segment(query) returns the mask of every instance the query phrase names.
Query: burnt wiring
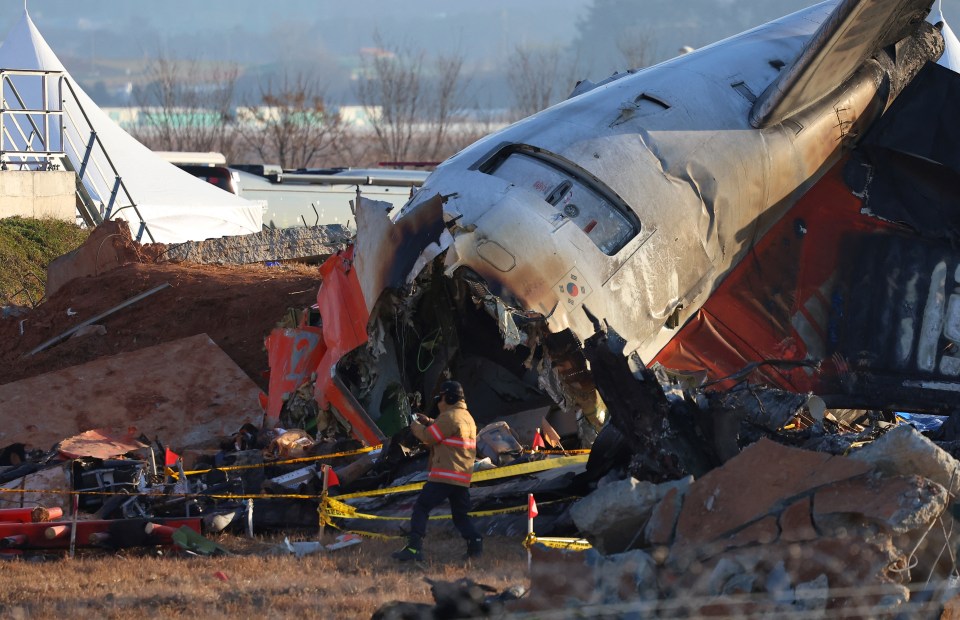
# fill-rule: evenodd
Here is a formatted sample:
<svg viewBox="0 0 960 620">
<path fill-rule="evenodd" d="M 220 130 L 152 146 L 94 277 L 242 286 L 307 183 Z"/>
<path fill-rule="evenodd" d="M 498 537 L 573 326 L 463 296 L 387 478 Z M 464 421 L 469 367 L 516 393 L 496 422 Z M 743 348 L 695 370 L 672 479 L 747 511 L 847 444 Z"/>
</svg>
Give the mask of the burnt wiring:
<svg viewBox="0 0 960 620">
<path fill-rule="evenodd" d="M 422 339 L 418 347 L 417 358 L 417 368 L 420 373 L 426 372 L 433 364 L 436 358 L 435 354 L 435 350 L 439 343 L 441 335 L 441 329 L 438 325 L 426 338 Z M 430 352 L 430 361 L 423 367 L 421 356 L 425 348 Z"/>
</svg>

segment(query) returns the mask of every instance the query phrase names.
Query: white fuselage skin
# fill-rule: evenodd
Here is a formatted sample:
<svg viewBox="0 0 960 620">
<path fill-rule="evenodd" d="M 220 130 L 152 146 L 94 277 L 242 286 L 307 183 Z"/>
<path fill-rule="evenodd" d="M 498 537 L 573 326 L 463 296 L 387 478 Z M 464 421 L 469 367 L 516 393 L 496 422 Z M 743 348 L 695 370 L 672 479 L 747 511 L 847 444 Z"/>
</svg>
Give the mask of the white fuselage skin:
<svg viewBox="0 0 960 620">
<path fill-rule="evenodd" d="M 711 46 L 608 83 L 552 107 L 477 142 L 440 165 L 398 217 L 423 200 L 439 194 L 445 197 L 444 219 L 456 221 L 446 266 L 448 276 L 460 267 L 469 267 L 523 308 L 547 315 L 551 332 L 571 328 L 582 340 L 594 332 L 581 304 L 627 339 L 626 353 L 636 351 L 645 364 L 675 335 L 677 328 L 701 306 L 720 280 L 769 226 L 839 157 L 852 129 L 877 117 L 884 107 L 876 96 L 882 80 L 876 70 L 862 71 L 806 111 L 781 124 L 758 131 L 748 122 L 752 103 L 778 75 L 779 68 L 793 60 L 836 3 L 829 1 Z M 640 221 L 640 232 L 613 255 L 605 254 L 577 224 L 532 189 L 477 169 L 501 144 L 527 145 L 548 151 L 576 165 L 618 195 Z M 573 272 L 589 292 L 574 299 L 563 290 Z"/>
</svg>

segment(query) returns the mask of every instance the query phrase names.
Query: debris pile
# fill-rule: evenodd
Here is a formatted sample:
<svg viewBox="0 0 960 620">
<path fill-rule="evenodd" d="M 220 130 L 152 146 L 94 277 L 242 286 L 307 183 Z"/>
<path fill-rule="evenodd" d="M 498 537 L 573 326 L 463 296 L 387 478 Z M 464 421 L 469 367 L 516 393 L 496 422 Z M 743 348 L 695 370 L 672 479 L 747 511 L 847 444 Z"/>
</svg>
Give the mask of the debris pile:
<svg viewBox="0 0 960 620">
<path fill-rule="evenodd" d="M 906 425 L 851 457 L 836 456 L 783 446 L 765 439 L 745 449 L 740 455 L 698 480 L 655 485 L 630 479 L 611 483 L 579 502 L 571 512 L 575 522 L 601 555 L 595 568 L 599 587 L 593 604 L 643 601 L 655 608 L 659 599 L 671 601 L 668 606 L 678 613 L 677 600 L 690 602 L 682 611 L 691 615 L 820 611 L 829 608 L 874 608 L 887 612 L 910 601 L 912 594 L 942 606 L 956 591 L 939 591 L 956 569 L 951 557 L 958 541 L 948 534 L 952 521 L 949 491 L 933 480 L 902 470 L 874 465 L 896 457 L 890 450 L 906 441 L 915 444 L 918 457 L 938 449 Z M 939 462 L 950 469 L 926 472 L 940 480 L 950 481 L 958 464 L 948 456 Z M 628 574 L 637 588 L 624 593 L 622 585 Z"/>
<path fill-rule="evenodd" d="M 882 416 L 825 411 L 815 398 L 752 385 L 704 395 L 661 370 L 630 372 L 615 333 L 601 330 L 584 347 L 612 417 L 596 442 L 587 472 L 597 488 L 573 505 L 569 511 L 576 528 L 594 547 L 585 554 L 541 548 L 535 543 L 530 597 L 519 604 L 525 610 L 555 608 L 558 595 L 587 614 L 647 613 L 652 616 L 736 616 L 844 613 L 860 616 L 906 613 L 938 614 L 958 593 L 956 555 L 960 533 L 953 530 L 956 494 L 960 486 L 960 462 L 908 423 L 883 423 Z M 591 574 L 590 587 L 575 587 L 559 574 L 579 574 Z M 868 422 L 867 426 L 831 422 L 839 417 Z"/>
<path fill-rule="evenodd" d="M 751 383 L 756 364 L 721 382 L 655 365 L 649 369 L 623 354 L 624 340 L 593 317 L 596 333 L 583 344 L 545 333 L 523 353 L 534 357 L 550 349 L 539 377 L 566 377 L 550 391 L 513 372 L 516 350 L 501 358 L 469 329 L 491 319 L 475 291 L 435 289 L 459 310 L 448 347 L 438 334 L 419 333 L 417 378 L 426 386 L 457 368 L 474 388 L 482 419 L 472 491 L 472 510 L 483 533 L 527 538 L 533 558 L 530 593 L 489 596 L 474 582 L 434 587 L 439 606 L 450 596 L 480 613 L 554 608 L 560 600 L 605 613 L 642 609 L 664 614 L 817 613 L 834 609 L 941 609 L 957 592 L 953 512 L 960 479 L 952 422 L 881 411 L 830 411 L 819 397 Z M 86 246 L 51 267 L 61 280 L 45 304 L 0 321 L 6 339 L 0 354 L 0 546 L 13 555 L 37 550 L 168 545 L 199 555 L 223 551 L 200 533 L 335 528 L 345 531 L 336 543 L 286 542 L 278 552 L 299 555 L 354 545 L 364 536 L 403 536 L 413 501 L 424 480 L 428 450 L 409 433 L 410 416 L 432 400 L 427 392 L 405 390 L 405 370 L 364 364 L 392 346 L 379 315 L 348 311 L 360 287 L 349 248 L 314 271 L 166 263 L 164 248 L 135 245 L 121 226 L 95 231 Z M 530 494 L 538 499 L 537 535 L 528 528 Z M 381 611 L 386 618 L 404 611 L 400 605 Z"/>
</svg>

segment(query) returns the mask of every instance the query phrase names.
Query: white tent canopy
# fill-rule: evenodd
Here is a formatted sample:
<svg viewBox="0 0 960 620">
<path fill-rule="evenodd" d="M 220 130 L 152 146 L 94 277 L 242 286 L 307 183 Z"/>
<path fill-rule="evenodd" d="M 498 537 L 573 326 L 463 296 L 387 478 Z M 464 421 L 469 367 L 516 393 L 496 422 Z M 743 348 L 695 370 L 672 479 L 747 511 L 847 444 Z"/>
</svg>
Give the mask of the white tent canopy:
<svg viewBox="0 0 960 620">
<path fill-rule="evenodd" d="M 143 219 L 154 241 L 170 243 L 260 232 L 262 225 L 262 206 L 222 190 L 199 179 L 162 160 L 119 127 L 89 98 L 71 77 L 26 13 L 0 46 L 0 70 L 21 70 L 62 72 L 64 85 L 57 79 L 50 79 L 45 87 L 50 102 L 63 101 L 63 135 L 53 131 L 46 149 L 62 149 L 74 170 L 84 169 L 83 182 L 87 192 L 109 216 L 127 219 L 135 232 Z M 8 101 L 13 101 L 13 83 L 28 109 L 43 109 L 43 87 L 27 84 L 32 79 L 40 85 L 40 78 L 13 76 L 1 86 Z M 14 139 L 23 148 L 24 138 L 16 133 Z M 33 135 L 26 137 L 27 144 L 33 140 Z M 41 115 L 29 115 L 35 119 L 42 119 Z M 50 103 L 48 109 L 57 105 Z"/>
<path fill-rule="evenodd" d="M 960 73 L 960 42 L 950 27 L 946 22 L 942 13 L 942 0 L 938 0 L 928 17 L 928 21 L 935 24 L 942 22 L 943 26 L 942 32 L 945 44 L 945 50 L 939 61 L 939 64 L 956 72 Z"/>
</svg>

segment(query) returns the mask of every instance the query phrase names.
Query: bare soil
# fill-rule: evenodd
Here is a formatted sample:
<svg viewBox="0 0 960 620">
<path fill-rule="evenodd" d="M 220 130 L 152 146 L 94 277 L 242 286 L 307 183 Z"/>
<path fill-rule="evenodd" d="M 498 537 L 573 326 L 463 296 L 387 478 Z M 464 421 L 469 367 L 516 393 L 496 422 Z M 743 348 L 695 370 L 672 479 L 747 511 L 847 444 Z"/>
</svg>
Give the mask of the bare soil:
<svg viewBox="0 0 960 620">
<path fill-rule="evenodd" d="M 102 275 L 73 279 L 24 318 L 0 319 L 0 385 L 123 352 L 131 351 L 205 332 L 263 389 L 268 385 L 263 373 L 269 367 L 262 340 L 290 308 L 301 309 L 314 304 L 320 281 L 316 267 L 294 265 L 277 267 L 196 265 L 184 263 L 144 264 L 128 264 Z M 72 338 L 30 357 L 23 355 L 40 344 L 138 294 L 165 283 L 171 286 L 100 321 L 107 334 Z"/>
<path fill-rule="evenodd" d="M 389 554 L 403 544 L 399 541 L 364 540 L 360 545 L 298 558 L 272 552 L 283 538 L 248 539 L 224 535 L 219 541 L 237 555 L 204 558 L 158 556 L 156 552 L 128 552 L 123 555 L 85 555 L 72 560 L 56 557 L 49 561 L 14 560 L 1 564 L 0 618 L 67 617 L 117 618 L 142 617 L 207 619 L 257 617 L 284 618 L 369 618 L 378 607 L 393 600 L 433 603 L 430 588 L 423 578 L 450 581 L 466 577 L 501 590 L 514 585 L 528 586 L 525 551 L 517 539 L 487 538 L 485 557 L 468 563 L 460 560 L 464 543 L 458 538 L 439 536 L 426 539 L 427 561 L 421 564 L 398 564 Z"/>
</svg>

